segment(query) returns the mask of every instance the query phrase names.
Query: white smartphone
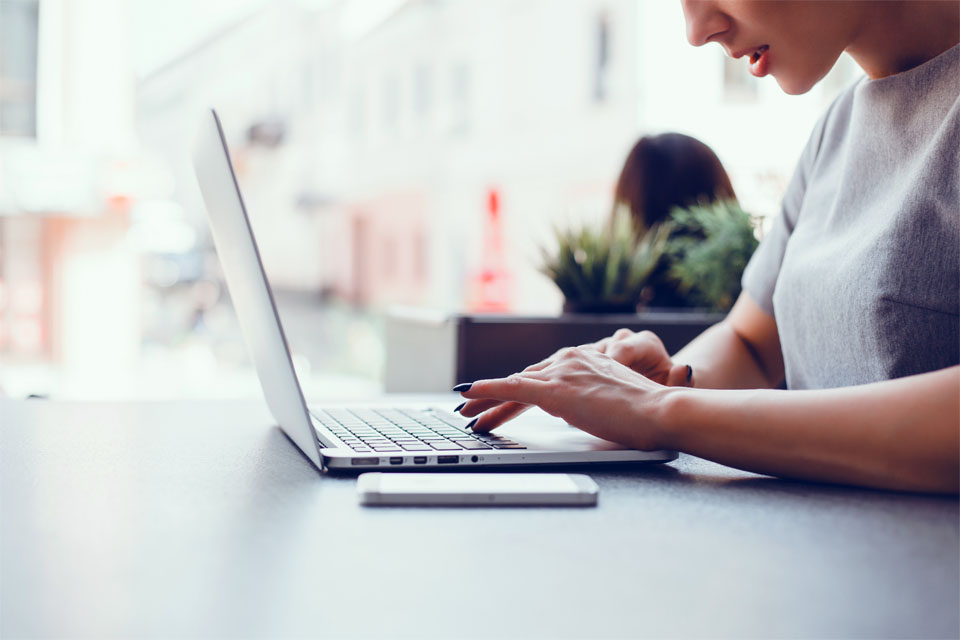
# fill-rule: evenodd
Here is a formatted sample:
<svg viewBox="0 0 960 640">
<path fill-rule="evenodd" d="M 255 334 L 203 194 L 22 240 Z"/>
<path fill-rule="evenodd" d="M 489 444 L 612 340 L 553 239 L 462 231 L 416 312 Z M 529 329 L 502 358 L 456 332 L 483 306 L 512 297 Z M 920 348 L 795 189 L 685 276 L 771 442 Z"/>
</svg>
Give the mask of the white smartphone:
<svg viewBox="0 0 960 640">
<path fill-rule="evenodd" d="M 591 478 L 583 474 L 541 473 L 374 473 L 363 473 L 358 477 L 357 486 L 361 502 L 366 505 L 567 505 L 590 506 L 597 504 L 598 487 Z"/>
</svg>

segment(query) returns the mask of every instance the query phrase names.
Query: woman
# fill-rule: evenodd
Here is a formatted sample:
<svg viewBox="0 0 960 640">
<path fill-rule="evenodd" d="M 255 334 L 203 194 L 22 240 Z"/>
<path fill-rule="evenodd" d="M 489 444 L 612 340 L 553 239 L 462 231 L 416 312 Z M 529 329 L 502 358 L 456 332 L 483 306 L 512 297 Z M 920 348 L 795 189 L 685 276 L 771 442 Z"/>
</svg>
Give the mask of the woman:
<svg viewBox="0 0 960 640">
<path fill-rule="evenodd" d="M 616 184 L 614 199 L 614 213 L 623 205 L 630 211 L 637 229 L 641 235 L 654 225 L 665 221 L 674 207 L 683 207 L 703 201 L 735 200 L 736 196 L 729 178 L 719 159 L 710 147 L 695 138 L 677 133 L 643 136 L 629 152 Z M 677 285 L 668 277 L 669 263 L 663 259 L 648 279 L 649 284 L 643 290 L 641 303 L 649 307 L 683 307 L 689 305 L 688 299 L 677 290 Z"/>
<path fill-rule="evenodd" d="M 730 179 L 716 155 L 710 147 L 694 138 L 678 132 L 641 137 L 628 154 L 616 185 L 614 197 L 615 206 L 622 205 L 629 209 L 638 228 L 645 230 L 665 220 L 673 208 L 694 204 L 702 200 L 712 201 L 736 198 Z"/>
<path fill-rule="evenodd" d="M 724 322 L 710 328 L 671 359 L 655 335 L 622 330 L 599 343 L 565 350 L 506 379 L 477 381 L 465 391 L 464 416 L 479 416 L 472 428 L 486 432 L 533 404 L 595 435 L 641 449 L 672 448 L 746 470 L 786 477 L 903 490 L 956 493 L 960 472 L 960 323 L 960 211 L 960 5 L 955 2 L 893 2 L 682 0 L 689 41 L 696 46 L 716 41 L 734 58 L 746 58 L 754 76 L 772 75 L 787 94 L 803 94 L 821 79 L 845 50 L 868 75 L 841 95 L 816 126 L 785 195 L 781 212 L 743 275 L 743 293 Z M 775 389 L 785 378 L 788 390 Z"/>
</svg>

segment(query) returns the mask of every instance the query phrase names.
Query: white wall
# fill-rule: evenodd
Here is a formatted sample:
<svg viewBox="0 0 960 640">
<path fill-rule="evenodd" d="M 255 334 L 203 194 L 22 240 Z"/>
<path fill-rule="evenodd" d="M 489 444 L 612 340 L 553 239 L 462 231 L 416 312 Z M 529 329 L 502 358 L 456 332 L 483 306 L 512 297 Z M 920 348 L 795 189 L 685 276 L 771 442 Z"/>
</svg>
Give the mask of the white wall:
<svg viewBox="0 0 960 640">
<path fill-rule="evenodd" d="M 271 276 L 283 287 L 311 289 L 350 277 L 342 264 L 351 260 L 334 239 L 322 255 L 313 249 L 331 222 L 320 222 L 296 208 L 297 197 L 309 192 L 330 202 L 322 216 L 344 216 L 353 205 L 395 192 L 421 192 L 430 231 L 428 246 L 430 278 L 421 295 L 405 301 L 458 310 L 468 302 L 471 274 L 482 265 L 484 204 L 489 187 L 501 191 L 507 266 L 513 274 L 513 308 L 518 311 L 558 310 L 561 296 L 537 270 L 539 245 L 550 243 L 550 225 L 603 217 L 609 210 L 611 191 L 625 155 L 640 134 L 679 131 L 694 135 L 713 147 L 724 162 L 748 211 L 771 215 L 810 130 L 841 82 L 797 98 L 784 95 L 770 78 L 759 81 L 756 100 L 736 101 L 725 95 L 720 47 L 692 48 L 686 41 L 679 3 L 657 0 L 439 0 L 383 3 L 384 13 L 360 33 L 340 28 L 360 5 L 339 2 L 247 4 L 260 9 L 178 62 L 140 81 L 140 122 L 145 144 L 171 157 L 182 187 L 178 196 L 202 233 L 205 226 L 185 153 L 197 115 L 207 104 L 219 105 L 232 145 L 240 145 L 245 126 L 266 117 L 278 117 L 288 124 L 288 139 L 281 148 L 247 154 L 241 181 Z M 609 93 L 602 103 L 592 99 L 597 21 L 605 15 L 610 26 Z"/>
</svg>

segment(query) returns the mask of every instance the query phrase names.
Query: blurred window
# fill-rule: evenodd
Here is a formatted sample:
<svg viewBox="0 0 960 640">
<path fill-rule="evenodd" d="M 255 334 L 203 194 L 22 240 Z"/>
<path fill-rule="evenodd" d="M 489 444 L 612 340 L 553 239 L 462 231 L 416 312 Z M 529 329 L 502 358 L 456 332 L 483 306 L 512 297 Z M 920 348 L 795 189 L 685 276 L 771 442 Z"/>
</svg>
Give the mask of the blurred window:
<svg viewBox="0 0 960 640">
<path fill-rule="evenodd" d="M 420 64 L 415 68 L 413 85 L 414 111 L 418 119 L 423 119 L 428 115 L 431 108 L 432 92 L 430 69 L 424 64 Z"/>
<path fill-rule="evenodd" d="M 383 77 L 382 106 L 383 122 L 387 131 L 392 131 L 396 129 L 399 119 L 400 97 L 400 92 L 399 79 L 395 73 L 389 72 Z"/>
<path fill-rule="evenodd" d="M 37 54 L 39 13 L 37 0 L 0 0 L 0 136 L 36 137 Z"/>
<path fill-rule="evenodd" d="M 363 136 L 366 123 L 366 98 L 364 88 L 355 88 L 351 94 L 348 119 L 349 119 L 349 129 L 355 138 L 359 138 Z"/>
<path fill-rule="evenodd" d="M 470 127 L 471 76 L 470 67 L 465 63 L 459 63 L 452 69 L 452 79 L 451 96 L 452 108 L 451 131 L 457 134 L 466 133 Z"/>
<path fill-rule="evenodd" d="M 600 14 L 595 23 L 595 54 L 593 74 L 593 98 L 595 102 L 604 102 L 607 98 L 609 93 L 610 39 L 610 28 L 609 19 L 606 14 Z"/>
</svg>

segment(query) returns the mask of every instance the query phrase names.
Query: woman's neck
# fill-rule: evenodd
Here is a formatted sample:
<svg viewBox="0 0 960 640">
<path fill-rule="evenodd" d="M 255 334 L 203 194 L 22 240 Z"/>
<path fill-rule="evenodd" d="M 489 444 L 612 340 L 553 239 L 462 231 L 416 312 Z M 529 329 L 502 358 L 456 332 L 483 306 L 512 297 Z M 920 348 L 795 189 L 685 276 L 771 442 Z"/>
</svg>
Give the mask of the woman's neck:
<svg viewBox="0 0 960 640">
<path fill-rule="evenodd" d="M 932 59 L 960 42 L 960 3 L 955 0 L 908 0 L 898 1 L 864 3 L 863 17 L 852 41 L 846 50 L 870 78 L 877 79 L 908 70 Z"/>
</svg>

